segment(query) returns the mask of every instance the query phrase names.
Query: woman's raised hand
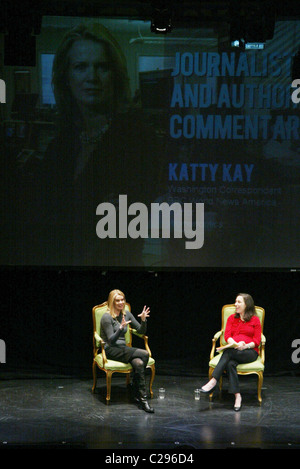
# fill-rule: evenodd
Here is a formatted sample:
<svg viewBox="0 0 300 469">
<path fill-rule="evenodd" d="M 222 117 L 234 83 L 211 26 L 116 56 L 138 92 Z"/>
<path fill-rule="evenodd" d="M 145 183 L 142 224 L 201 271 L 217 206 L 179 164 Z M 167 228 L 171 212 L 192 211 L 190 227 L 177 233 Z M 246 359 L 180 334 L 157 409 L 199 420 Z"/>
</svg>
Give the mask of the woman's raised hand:
<svg viewBox="0 0 300 469">
<path fill-rule="evenodd" d="M 122 320 L 120 326 L 120 328 L 121 330 L 125 328 L 127 325 L 128 324 L 132 321 L 131 320 L 127 321 L 126 322 L 125 317 L 126 316 L 122 315 Z"/>
<path fill-rule="evenodd" d="M 137 316 L 140 317 L 142 321 L 144 321 L 149 317 L 150 313 L 150 308 L 145 306 L 144 307 L 142 313 Z"/>
</svg>

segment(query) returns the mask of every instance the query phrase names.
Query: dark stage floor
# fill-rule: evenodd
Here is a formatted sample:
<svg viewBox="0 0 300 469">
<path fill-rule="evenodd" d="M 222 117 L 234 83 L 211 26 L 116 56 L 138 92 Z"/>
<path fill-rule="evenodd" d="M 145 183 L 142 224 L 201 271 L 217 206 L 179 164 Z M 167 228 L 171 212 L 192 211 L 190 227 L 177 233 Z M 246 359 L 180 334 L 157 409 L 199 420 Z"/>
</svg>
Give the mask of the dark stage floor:
<svg viewBox="0 0 300 469">
<path fill-rule="evenodd" d="M 276 449 L 300 449 L 300 376 L 289 376 L 265 377 L 262 392 L 263 399 L 262 406 L 258 404 L 256 390 L 256 380 L 255 376 L 240 377 L 243 405 L 241 411 L 237 413 L 232 410 L 233 396 L 227 393 L 227 384 L 225 378 L 222 396 L 217 391 L 211 403 L 206 395 L 201 395 L 200 401 L 194 401 L 194 389 L 205 383 L 206 377 L 160 375 L 156 375 L 154 383 L 154 398 L 150 401 L 155 409 L 155 414 L 148 414 L 137 408 L 130 399 L 124 376 L 114 374 L 113 379 L 111 401 L 110 405 L 105 405 L 105 374 L 99 373 L 96 394 L 91 393 L 92 379 L 60 376 L 35 376 L 21 373 L 18 377 L 2 377 L 0 384 L 0 448 L 71 448 L 119 450 L 134 449 L 180 450 L 184 448 L 200 449 L 247 448 Z M 158 398 L 158 387 L 165 387 L 166 397 L 163 401 Z"/>
</svg>

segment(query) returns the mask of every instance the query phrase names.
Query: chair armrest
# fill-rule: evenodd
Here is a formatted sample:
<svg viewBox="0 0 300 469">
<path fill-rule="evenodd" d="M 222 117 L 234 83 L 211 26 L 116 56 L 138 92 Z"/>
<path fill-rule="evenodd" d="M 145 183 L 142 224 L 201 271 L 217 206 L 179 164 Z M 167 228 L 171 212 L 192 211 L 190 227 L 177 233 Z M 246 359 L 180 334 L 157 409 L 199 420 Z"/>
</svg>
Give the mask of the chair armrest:
<svg viewBox="0 0 300 469">
<path fill-rule="evenodd" d="M 94 338 L 97 342 L 101 343 L 101 339 L 102 340 L 98 333 L 95 331 L 94 334 Z"/>
<path fill-rule="evenodd" d="M 262 333 L 261 337 L 261 341 L 259 353 L 261 358 L 261 361 L 264 365 L 265 361 L 265 348 L 266 338 Z"/>
<path fill-rule="evenodd" d="M 217 339 L 219 339 L 223 332 L 223 330 L 219 330 L 221 331 L 216 332 L 213 338 L 213 340 L 217 341 Z"/>
<path fill-rule="evenodd" d="M 104 346 L 105 344 L 105 343 L 101 338 L 97 332 L 95 330 L 94 334 L 94 355 L 97 355 L 99 349 L 101 346 L 101 351 L 103 359 L 103 363 L 107 363 L 107 359 Z M 99 345 L 97 344 L 98 342 L 99 343 L 100 347 L 96 345 Z"/>
<path fill-rule="evenodd" d="M 221 336 L 223 332 L 223 330 L 219 330 L 221 331 L 216 332 L 213 337 L 212 342 L 212 346 L 210 354 L 210 360 L 212 360 L 215 355 L 216 343 L 217 341 Z"/>
<path fill-rule="evenodd" d="M 136 336 L 141 337 L 139 338 L 144 338 L 144 334 L 139 334 L 136 329 L 134 329 L 130 327 L 130 329 L 131 333 L 135 335 Z"/>
<path fill-rule="evenodd" d="M 152 355 L 148 342 L 148 336 L 147 336 L 143 334 L 139 334 L 136 330 L 137 329 L 130 328 L 131 333 L 136 336 L 144 340 L 144 344 L 145 348 L 149 354 L 150 357 L 152 357 Z"/>
</svg>

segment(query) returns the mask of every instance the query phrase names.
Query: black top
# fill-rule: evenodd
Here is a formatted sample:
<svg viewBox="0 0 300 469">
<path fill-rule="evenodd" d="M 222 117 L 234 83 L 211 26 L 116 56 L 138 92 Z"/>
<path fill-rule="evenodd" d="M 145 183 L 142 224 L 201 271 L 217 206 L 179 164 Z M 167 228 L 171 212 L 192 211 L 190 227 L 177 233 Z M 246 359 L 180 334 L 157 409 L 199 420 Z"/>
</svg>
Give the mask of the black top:
<svg viewBox="0 0 300 469">
<path fill-rule="evenodd" d="M 143 125 L 143 121 L 133 111 L 118 116 L 114 119 L 77 177 L 75 177 L 77 162 L 81 153 L 80 130 L 74 126 L 70 126 L 69 131 L 60 132 L 50 145 L 45 155 L 40 196 L 39 200 L 45 205 L 37 211 L 43 213 L 42 222 L 45 238 L 51 231 L 51 245 L 47 244 L 46 251 L 55 246 L 48 256 L 50 261 L 54 259 L 59 264 L 72 265 L 143 266 L 142 256 L 143 240 L 139 239 L 132 240 L 129 236 L 125 239 L 118 239 L 118 208 L 119 194 L 127 195 L 127 206 L 134 202 L 141 202 L 149 206 L 157 197 L 161 160 L 158 146 L 152 132 Z M 117 238 L 99 239 L 96 234 L 96 225 L 101 218 L 95 214 L 97 206 L 104 202 L 110 202 L 116 207 L 117 229 Z M 44 248 L 43 256 L 47 255 Z"/>
</svg>

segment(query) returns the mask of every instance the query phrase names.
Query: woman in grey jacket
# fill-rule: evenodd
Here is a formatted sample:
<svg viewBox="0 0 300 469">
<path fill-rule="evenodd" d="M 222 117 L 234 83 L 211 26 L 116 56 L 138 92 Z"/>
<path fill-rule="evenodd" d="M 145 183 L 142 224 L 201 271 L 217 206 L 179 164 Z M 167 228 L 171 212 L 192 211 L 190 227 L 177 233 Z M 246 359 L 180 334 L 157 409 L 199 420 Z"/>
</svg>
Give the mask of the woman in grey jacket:
<svg viewBox="0 0 300 469">
<path fill-rule="evenodd" d="M 146 331 L 146 321 L 149 316 L 150 311 L 149 307 L 144 306 L 143 310 L 138 316 L 141 320 L 140 324 L 132 313 L 125 309 L 126 301 L 124 293 L 116 289 L 109 292 L 108 303 L 108 311 L 103 316 L 101 320 L 101 337 L 105 344 L 105 350 L 107 358 L 125 363 L 130 363 L 134 372 L 133 381 L 135 392 L 135 397 L 141 408 L 145 411 L 151 413 L 155 412 L 149 404 L 147 400 L 145 378 L 145 372 L 149 357 L 147 350 L 126 346 L 125 335 L 129 322 L 138 333 L 144 334 Z"/>
</svg>

